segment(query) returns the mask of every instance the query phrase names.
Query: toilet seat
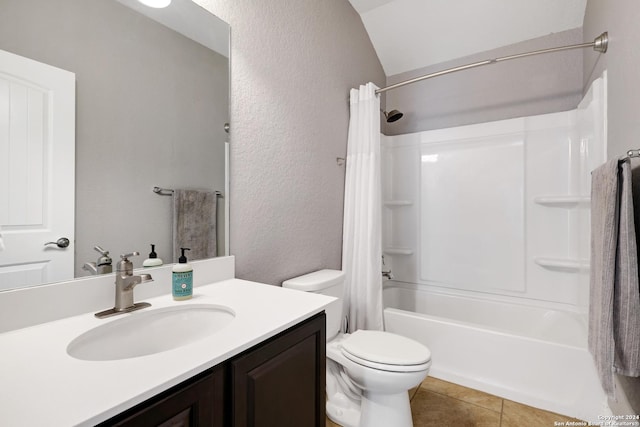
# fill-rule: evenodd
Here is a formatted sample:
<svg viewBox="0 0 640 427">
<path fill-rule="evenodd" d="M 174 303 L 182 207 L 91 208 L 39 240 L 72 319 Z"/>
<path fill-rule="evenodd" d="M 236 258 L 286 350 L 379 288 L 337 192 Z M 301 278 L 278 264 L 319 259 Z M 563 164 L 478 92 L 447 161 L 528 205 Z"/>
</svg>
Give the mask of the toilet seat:
<svg viewBox="0 0 640 427">
<path fill-rule="evenodd" d="M 431 363 L 431 354 L 428 348 L 413 340 L 393 333 L 377 331 L 358 330 L 341 341 L 341 353 L 350 360 L 361 365 L 375 369 L 393 372 L 416 372 L 428 369 Z"/>
</svg>

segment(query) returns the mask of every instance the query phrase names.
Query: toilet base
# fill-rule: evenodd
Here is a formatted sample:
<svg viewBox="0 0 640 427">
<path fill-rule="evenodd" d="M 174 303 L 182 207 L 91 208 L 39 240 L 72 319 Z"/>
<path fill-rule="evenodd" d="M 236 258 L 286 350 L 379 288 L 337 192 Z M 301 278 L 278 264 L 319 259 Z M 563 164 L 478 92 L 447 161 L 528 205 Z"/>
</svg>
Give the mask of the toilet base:
<svg viewBox="0 0 640 427">
<path fill-rule="evenodd" d="M 326 402 L 326 413 L 328 418 L 332 421 L 344 427 L 360 427 L 360 412 L 359 408 L 352 407 L 348 405 L 346 406 L 342 406 L 334 401 L 330 400 Z"/>
<path fill-rule="evenodd" d="M 387 394 L 373 393 L 370 391 L 364 391 L 361 402 L 361 414 L 360 427 L 387 427 L 391 426 L 398 427 L 412 427 L 413 424 L 408 391 L 395 394 Z"/>
</svg>

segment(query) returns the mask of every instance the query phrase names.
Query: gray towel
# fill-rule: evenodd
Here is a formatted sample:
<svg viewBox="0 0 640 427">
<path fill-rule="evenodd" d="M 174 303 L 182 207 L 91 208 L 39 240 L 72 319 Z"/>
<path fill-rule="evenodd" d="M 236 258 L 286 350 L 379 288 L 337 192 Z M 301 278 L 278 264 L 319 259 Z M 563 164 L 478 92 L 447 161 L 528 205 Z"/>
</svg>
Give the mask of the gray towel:
<svg viewBox="0 0 640 427">
<path fill-rule="evenodd" d="M 628 159 L 621 162 L 617 159 L 613 159 L 592 172 L 591 211 L 591 272 L 590 276 L 589 349 L 594 357 L 604 391 L 615 400 L 615 394 L 613 377 L 615 373 L 631 376 L 640 376 L 640 301 L 638 271 L 638 257 L 633 203 L 631 166 Z M 640 194 L 636 199 L 640 205 Z"/>
<path fill-rule="evenodd" d="M 217 256 L 217 244 L 216 221 L 217 198 L 216 193 L 209 191 L 187 190 L 175 189 L 173 196 L 173 236 L 174 262 L 177 262 L 181 247 L 191 248 L 186 254 L 189 259 L 203 259 Z"/>
</svg>

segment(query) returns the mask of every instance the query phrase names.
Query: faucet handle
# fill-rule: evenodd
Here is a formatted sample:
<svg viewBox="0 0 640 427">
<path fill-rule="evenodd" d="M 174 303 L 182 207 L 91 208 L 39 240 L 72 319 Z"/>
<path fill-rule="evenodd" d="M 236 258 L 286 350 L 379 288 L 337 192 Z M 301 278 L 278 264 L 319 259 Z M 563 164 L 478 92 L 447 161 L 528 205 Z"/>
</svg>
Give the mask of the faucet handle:
<svg viewBox="0 0 640 427">
<path fill-rule="evenodd" d="M 132 274 L 133 268 L 133 263 L 127 258 L 139 255 L 139 252 L 135 251 L 130 253 L 120 255 L 121 259 L 117 264 L 117 273 L 124 273 L 129 276 L 133 275 Z"/>
<path fill-rule="evenodd" d="M 98 259 L 95 264 L 98 266 L 109 266 L 112 264 L 112 260 L 110 256 L 109 255 L 109 251 L 105 250 L 99 246 L 97 244 L 95 247 L 94 245 L 94 250 L 100 253 L 101 255 Z M 111 271 L 106 271 L 109 272 Z"/>
<path fill-rule="evenodd" d="M 108 251 L 97 245 L 92 248 L 99 253 L 105 256 L 109 255 L 109 251 Z"/>
<path fill-rule="evenodd" d="M 133 251 L 133 252 L 125 254 L 121 254 L 120 256 L 123 262 L 124 261 L 128 261 L 127 257 L 128 258 L 133 256 L 137 256 L 141 254 L 140 253 L 136 251 Z"/>
</svg>

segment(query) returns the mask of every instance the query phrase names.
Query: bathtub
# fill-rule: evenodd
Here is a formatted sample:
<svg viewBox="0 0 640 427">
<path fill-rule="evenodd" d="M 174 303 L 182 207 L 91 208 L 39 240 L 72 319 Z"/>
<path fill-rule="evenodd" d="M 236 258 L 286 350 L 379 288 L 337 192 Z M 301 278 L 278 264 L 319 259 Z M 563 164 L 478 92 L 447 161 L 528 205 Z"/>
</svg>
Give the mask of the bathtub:
<svg viewBox="0 0 640 427">
<path fill-rule="evenodd" d="M 388 281 L 384 288 L 384 313 L 385 329 L 416 340 L 428 346 L 433 354 L 430 376 L 479 390 L 528 405 L 595 423 L 599 416 L 611 414 L 606 397 L 600 385 L 592 358 L 586 347 L 587 333 L 586 321 L 580 313 L 515 302 L 510 298 L 449 293 L 419 285 Z"/>
</svg>

